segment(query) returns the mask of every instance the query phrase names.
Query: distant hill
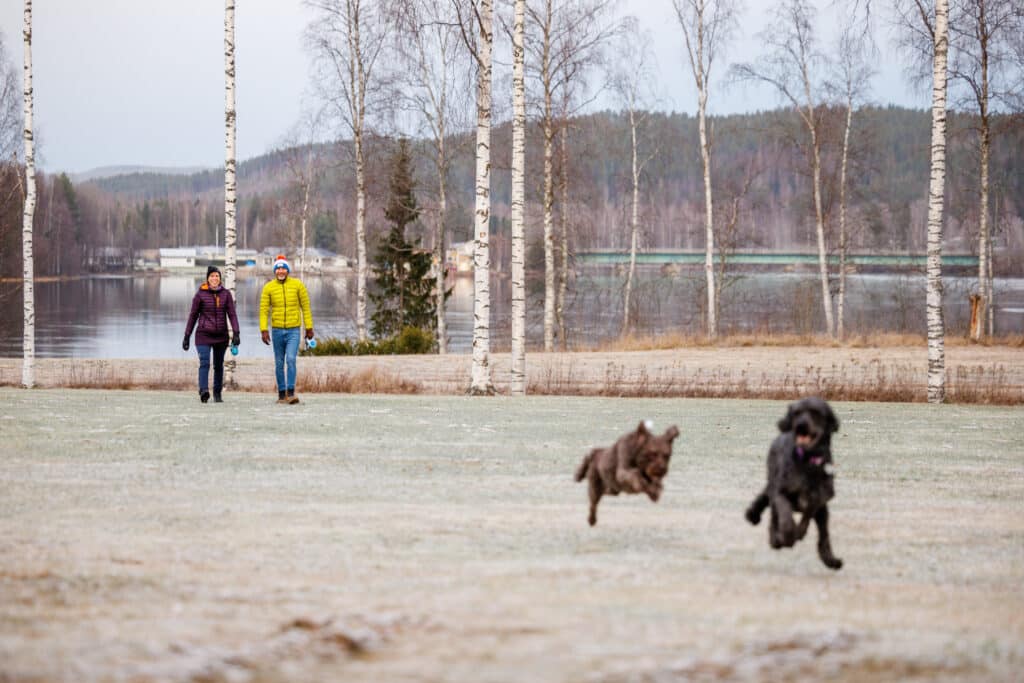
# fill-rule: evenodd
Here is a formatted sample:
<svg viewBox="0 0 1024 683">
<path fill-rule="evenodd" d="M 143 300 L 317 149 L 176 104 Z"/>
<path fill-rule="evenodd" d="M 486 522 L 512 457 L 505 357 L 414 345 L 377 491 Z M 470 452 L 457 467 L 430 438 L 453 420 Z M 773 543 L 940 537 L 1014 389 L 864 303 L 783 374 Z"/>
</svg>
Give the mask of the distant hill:
<svg viewBox="0 0 1024 683">
<path fill-rule="evenodd" d="M 205 167 L 194 166 L 186 167 L 170 167 L 127 165 L 116 165 L 96 168 L 83 172 L 68 174 L 73 183 L 80 183 L 123 175 L 138 174 L 177 175 L 189 175 L 206 171 Z"/>
</svg>

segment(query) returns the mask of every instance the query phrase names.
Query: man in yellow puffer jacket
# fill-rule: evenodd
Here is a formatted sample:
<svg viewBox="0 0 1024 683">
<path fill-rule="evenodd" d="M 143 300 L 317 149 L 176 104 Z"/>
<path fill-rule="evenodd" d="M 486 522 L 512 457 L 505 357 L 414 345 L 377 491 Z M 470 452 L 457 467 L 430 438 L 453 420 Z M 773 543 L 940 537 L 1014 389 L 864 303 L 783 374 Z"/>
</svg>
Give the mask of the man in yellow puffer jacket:
<svg viewBox="0 0 1024 683">
<path fill-rule="evenodd" d="M 275 278 L 264 285 L 261 294 L 259 320 L 262 342 L 269 345 L 272 340 L 275 357 L 275 369 L 279 404 L 294 404 L 300 401 L 295 395 L 296 361 L 300 338 L 300 326 L 304 323 L 306 339 L 313 339 L 313 323 L 308 292 L 301 281 L 290 276 L 290 266 L 284 255 L 278 255 L 273 265 Z M 273 327 L 272 333 L 267 329 Z"/>
</svg>

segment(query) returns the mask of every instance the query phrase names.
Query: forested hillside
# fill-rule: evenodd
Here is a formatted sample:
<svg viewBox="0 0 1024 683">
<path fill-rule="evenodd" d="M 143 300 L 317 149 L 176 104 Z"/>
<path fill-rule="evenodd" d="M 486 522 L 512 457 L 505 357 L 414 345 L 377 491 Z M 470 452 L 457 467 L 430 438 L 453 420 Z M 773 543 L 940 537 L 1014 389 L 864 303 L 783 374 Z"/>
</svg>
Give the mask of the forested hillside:
<svg viewBox="0 0 1024 683">
<path fill-rule="evenodd" d="M 223 170 L 213 169 L 187 175 L 136 173 L 92 180 L 75 185 L 65 175 L 39 177 L 40 194 L 36 217 L 36 273 L 43 275 L 81 273 L 90 249 L 109 246 L 139 248 L 213 243 L 223 239 Z M 716 215 L 720 245 L 728 249 L 757 248 L 811 250 L 814 246 L 809 187 L 801 133 L 792 111 L 776 111 L 712 118 Z M 854 250 L 924 251 L 930 118 L 926 112 L 894 108 L 866 108 L 855 113 L 850 205 Z M 625 219 L 630 198 L 628 128 L 623 114 L 603 112 L 570 119 L 567 164 L 568 204 L 556 203 L 556 212 L 566 212 L 574 248 L 612 248 L 626 245 Z M 696 119 L 683 114 L 652 113 L 643 132 L 641 152 L 651 156 L 642 180 L 643 247 L 703 249 L 702 194 Z M 295 249 L 300 242 L 297 182 L 312 150 L 293 148 L 275 151 L 239 164 L 239 247 Z M 1024 256 L 1024 127 L 1018 118 L 997 117 L 991 171 L 997 268 L 1020 274 Z M 319 144 L 313 151 L 318 169 L 310 243 L 354 256 L 351 214 L 354 208 L 349 144 Z M 978 165 L 971 117 L 951 115 L 946 252 L 972 252 L 976 242 Z M 469 239 L 473 188 L 471 133 L 449 140 L 456 157 L 449 180 L 448 233 L 452 242 Z M 493 142 L 492 255 L 496 267 L 507 267 L 510 131 L 507 123 L 496 128 Z M 0 211 L 0 274 L 20 274 L 20 205 L 15 174 L 8 168 L 0 177 L 7 200 Z M 394 140 L 377 137 L 367 144 L 369 188 L 368 224 L 371 242 L 382 236 L 385 168 Z M 836 229 L 838 144 L 843 112 L 825 110 L 830 137 L 824 141 L 825 201 L 829 230 Z M 536 246 L 540 232 L 539 194 L 541 189 L 539 130 L 531 129 L 527 149 L 528 240 Z M 429 213 L 435 185 L 427 142 L 416 141 L 418 201 Z M 416 227 L 427 245 L 426 228 Z"/>
</svg>

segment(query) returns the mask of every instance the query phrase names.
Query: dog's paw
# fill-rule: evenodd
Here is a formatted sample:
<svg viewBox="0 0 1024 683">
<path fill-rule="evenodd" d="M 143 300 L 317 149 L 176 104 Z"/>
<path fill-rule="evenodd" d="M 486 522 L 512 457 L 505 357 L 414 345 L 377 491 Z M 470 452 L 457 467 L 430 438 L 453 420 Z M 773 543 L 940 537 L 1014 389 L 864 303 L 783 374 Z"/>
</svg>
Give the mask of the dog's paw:
<svg viewBox="0 0 1024 683">
<path fill-rule="evenodd" d="M 833 570 L 837 570 L 841 569 L 843 565 L 843 561 L 839 558 L 833 557 L 828 558 L 823 558 L 823 563 L 829 568 Z"/>
<path fill-rule="evenodd" d="M 748 522 L 753 525 L 758 525 L 760 521 L 761 517 L 761 512 L 754 508 L 750 506 L 745 512 L 745 517 Z"/>
</svg>

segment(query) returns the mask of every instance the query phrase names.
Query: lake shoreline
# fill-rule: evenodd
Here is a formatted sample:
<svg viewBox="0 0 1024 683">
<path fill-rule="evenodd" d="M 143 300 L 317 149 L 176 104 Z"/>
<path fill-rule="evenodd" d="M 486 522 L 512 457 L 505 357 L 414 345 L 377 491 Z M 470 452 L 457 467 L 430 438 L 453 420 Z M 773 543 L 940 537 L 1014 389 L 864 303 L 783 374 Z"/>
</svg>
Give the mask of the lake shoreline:
<svg viewBox="0 0 1024 683">
<path fill-rule="evenodd" d="M 916 345 L 876 347 L 820 346 L 805 345 L 683 348 L 630 351 L 527 353 L 527 393 L 535 395 L 785 399 L 814 394 L 833 400 L 918 402 L 926 400 L 927 374 L 927 349 Z M 441 355 L 329 357 L 300 357 L 298 393 L 368 393 L 461 395 L 468 392 L 473 356 L 462 353 Z M 36 359 L 36 383 L 39 388 L 93 388 L 195 391 L 197 360 L 189 359 Z M 946 347 L 947 390 L 949 402 L 1011 405 L 1024 403 L 1024 349 L 1016 345 Z M 247 357 L 238 358 L 234 390 L 275 394 L 273 360 Z M 511 364 L 508 352 L 490 354 L 492 380 L 497 394 L 508 394 Z M 4 358 L 0 360 L 0 386 L 21 386 L 22 359 Z"/>
</svg>

